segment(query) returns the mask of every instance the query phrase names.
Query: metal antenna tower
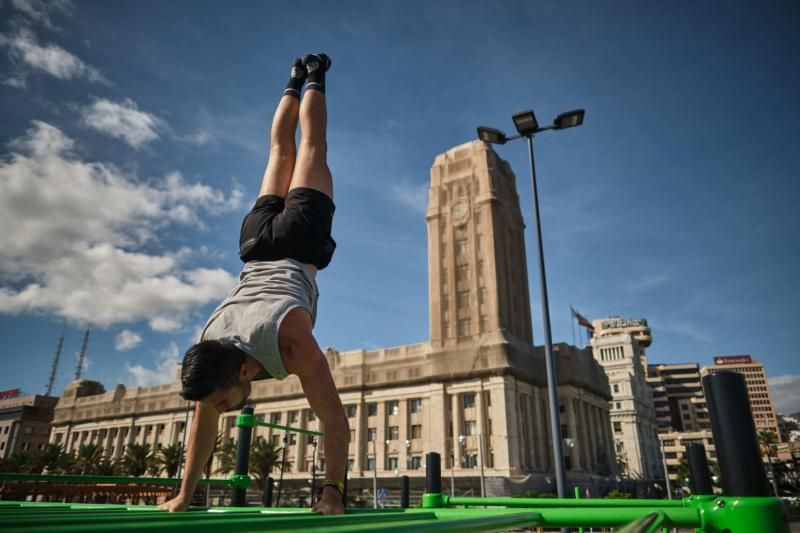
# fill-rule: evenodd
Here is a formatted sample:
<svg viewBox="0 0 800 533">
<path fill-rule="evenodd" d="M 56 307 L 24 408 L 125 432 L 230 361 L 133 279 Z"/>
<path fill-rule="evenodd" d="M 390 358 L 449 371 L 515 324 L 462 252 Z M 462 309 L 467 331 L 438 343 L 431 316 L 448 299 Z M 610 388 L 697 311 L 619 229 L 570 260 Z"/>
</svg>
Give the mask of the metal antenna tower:
<svg viewBox="0 0 800 533">
<path fill-rule="evenodd" d="M 50 374 L 45 395 L 49 396 L 51 394 L 59 362 L 64 339 L 64 335 L 63 332 L 58 339 Z"/>
<path fill-rule="evenodd" d="M 75 380 L 80 380 L 81 374 L 83 368 L 84 358 L 88 342 L 90 330 L 88 324 L 84 336 L 82 346 L 80 351 L 76 370 L 75 375 Z"/>
</svg>

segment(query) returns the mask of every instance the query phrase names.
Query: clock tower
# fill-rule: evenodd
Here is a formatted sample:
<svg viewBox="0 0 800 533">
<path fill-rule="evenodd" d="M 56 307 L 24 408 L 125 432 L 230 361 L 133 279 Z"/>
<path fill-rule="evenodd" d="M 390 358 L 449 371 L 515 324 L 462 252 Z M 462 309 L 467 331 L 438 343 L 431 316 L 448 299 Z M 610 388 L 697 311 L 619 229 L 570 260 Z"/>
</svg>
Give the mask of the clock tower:
<svg viewBox="0 0 800 533">
<path fill-rule="evenodd" d="M 488 334 L 501 334 L 529 345 L 533 343 L 529 293 L 524 242 L 524 226 L 515 185 L 515 177 L 508 163 L 500 158 L 489 145 L 481 141 L 474 141 L 453 148 L 435 158 L 431 171 L 431 182 L 427 215 L 429 270 L 430 339 L 435 348 L 475 342 Z"/>
</svg>

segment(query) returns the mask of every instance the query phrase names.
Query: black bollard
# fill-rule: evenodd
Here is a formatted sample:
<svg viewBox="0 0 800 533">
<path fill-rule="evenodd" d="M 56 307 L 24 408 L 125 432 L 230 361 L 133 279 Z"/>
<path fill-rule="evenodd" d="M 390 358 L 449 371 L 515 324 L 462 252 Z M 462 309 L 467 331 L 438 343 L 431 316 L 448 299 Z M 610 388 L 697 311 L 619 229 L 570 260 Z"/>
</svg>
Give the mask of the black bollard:
<svg viewBox="0 0 800 533">
<path fill-rule="evenodd" d="M 409 507 L 409 478 L 406 474 L 401 477 L 402 482 L 401 499 L 401 508 L 405 509 Z"/>
<path fill-rule="evenodd" d="M 250 444 L 252 433 L 252 427 L 242 426 L 238 428 L 237 452 L 236 457 L 235 475 L 248 475 Z M 237 489 L 233 490 L 232 506 L 237 507 L 245 506 L 246 498 L 246 489 Z M 245 406 L 242 410 L 241 414 L 247 414 L 252 415 L 254 410 L 253 406 Z"/>
<path fill-rule="evenodd" d="M 713 487 L 705 451 L 704 445 L 700 443 L 688 443 L 685 447 L 690 474 L 690 487 L 693 495 L 714 495 Z"/>
<path fill-rule="evenodd" d="M 440 454 L 434 452 L 426 454 L 426 493 L 431 494 L 441 494 L 441 461 Z"/>
<path fill-rule="evenodd" d="M 270 476 L 265 479 L 264 495 L 264 499 L 263 503 L 264 507 L 272 507 L 273 491 L 273 480 Z"/>
<path fill-rule="evenodd" d="M 720 469 L 722 491 L 725 496 L 764 497 L 771 495 L 762 462 L 753 419 L 746 388 L 744 376 L 735 372 L 718 372 L 704 377 L 703 382 L 711 423 L 713 436 Z"/>
</svg>

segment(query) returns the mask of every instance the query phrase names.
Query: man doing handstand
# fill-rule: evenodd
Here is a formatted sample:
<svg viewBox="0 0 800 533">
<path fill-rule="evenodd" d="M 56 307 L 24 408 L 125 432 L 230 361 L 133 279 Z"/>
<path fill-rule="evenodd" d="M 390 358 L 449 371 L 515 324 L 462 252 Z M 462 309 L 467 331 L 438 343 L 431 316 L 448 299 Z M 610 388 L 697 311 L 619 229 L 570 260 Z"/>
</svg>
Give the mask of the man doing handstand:
<svg viewBox="0 0 800 533">
<path fill-rule="evenodd" d="M 212 314 L 202 333 L 200 342 L 187 350 L 182 365 L 182 397 L 197 402 L 187 445 L 186 473 L 178 496 L 162 504 L 160 508 L 172 511 L 185 511 L 214 446 L 220 413 L 241 409 L 249 396 L 252 380 L 267 378 L 283 379 L 290 373 L 298 377 L 309 404 L 324 426 L 323 444 L 326 458 L 325 483 L 315 509 L 325 514 L 343 513 L 342 488 L 345 472 L 349 431 L 348 423 L 327 362 L 311 332 L 316 318 L 318 292 L 315 278 L 317 272 L 329 264 L 336 246 L 330 234 L 334 210 L 331 173 L 327 165 L 325 74 L 332 63 L 326 54 L 311 54 L 294 61 L 289 82 L 279 103 L 272 123 L 269 158 L 257 201 L 242 223 L 239 254 L 245 264 L 238 284 Z M 296 150 L 294 137 L 299 118 L 302 142 Z M 301 90 L 305 82 L 306 90 L 301 103 Z"/>
</svg>

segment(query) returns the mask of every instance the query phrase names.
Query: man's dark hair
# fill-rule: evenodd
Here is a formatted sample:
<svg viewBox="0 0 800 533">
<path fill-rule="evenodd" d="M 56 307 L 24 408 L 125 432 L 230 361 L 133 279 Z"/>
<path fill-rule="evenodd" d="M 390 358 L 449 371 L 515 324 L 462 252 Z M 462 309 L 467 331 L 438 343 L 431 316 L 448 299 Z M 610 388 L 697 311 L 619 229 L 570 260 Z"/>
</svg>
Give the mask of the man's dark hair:
<svg viewBox="0 0 800 533">
<path fill-rule="evenodd" d="M 217 390 L 237 384 L 241 366 L 246 360 L 246 354 L 232 343 L 215 340 L 207 340 L 194 345 L 187 350 L 182 363 L 181 378 L 183 388 L 180 394 L 184 399 L 196 401 L 203 399 Z"/>
</svg>

